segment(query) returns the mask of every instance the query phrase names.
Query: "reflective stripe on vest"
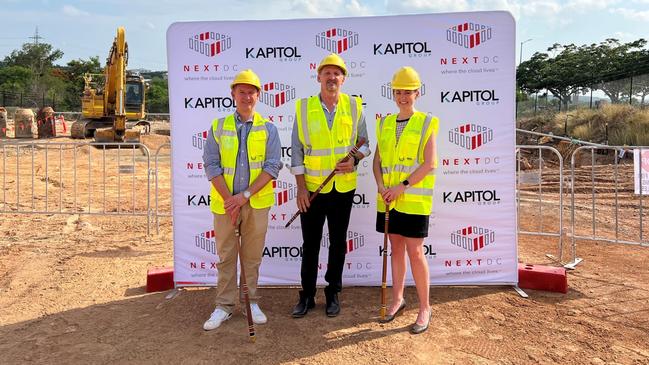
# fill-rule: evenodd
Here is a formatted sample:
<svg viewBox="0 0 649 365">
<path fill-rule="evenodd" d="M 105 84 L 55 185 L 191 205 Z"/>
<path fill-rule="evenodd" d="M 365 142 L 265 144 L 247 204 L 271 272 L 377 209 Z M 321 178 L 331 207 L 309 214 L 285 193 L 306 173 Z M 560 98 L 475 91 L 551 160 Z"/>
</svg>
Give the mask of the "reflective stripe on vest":
<svg viewBox="0 0 649 365">
<path fill-rule="evenodd" d="M 232 194 L 239 146 L 238 135 L 236 129 L 236 122 L 233 114 L 228 117 L 214 120 L 212 126 L 212 135 L 219 146 L 219 152 L 221 156 L 221 165 L 223 169 L 223 175 L 228 189 Z M 250 186 L 261 173 L 266 154 L 266 144 L 268 136 L 267 130 L 265 125 L 268 121 L 262 118 L 260 114 L 255 113 L 253 117 L 253 124 L 247 137 L 248 159 L 250 174 L 248 185 Z M 256 209 L 268 208 L 274 204 L 274 193 L 271 180 L 259 191 L 250 197 L 250 206 Z M 225 214 L 224 200 L 215 188 L 211 185 L 210 198 L 210 209 L 217 214 Z"/>
<path fill-rule="evenodd" d="M 304 149 L 305 180 L 309 191 L 314 191 L 320 186 L 335 167 L 336 163 L 350 151 L 355 143 L 358 135 L 358 127 L 362 104 L 357 97 L 353 97 L 340 93 L 331 129 L 329 128 L 324 110 L 320 99 L 317 95 L 298 100 L 296 108 L 298 135 Z M 320 192 L 325 193 L 329 192 L 335 184 L 337 191 L 346 192 L 356 188 L 356 171 L 344 174 L 337 174 Z"/>
<path fill-rule="evenodd" d="M 377 136 L 381 161 L 381 171 L 384 185 L 388 187 L 395 186 L 408 178 L 424 161 L 423 154 L 428 137 L 435 138 L 438 128 L 438 119 L 429 114 L 425 114 L 421 112 L 415 112 L 408 122 L 397 144 L 396 137 L 396 115 L 391 115 L 380 119 L 377 124 Z M 435 170 L 431 170 L 421 181 L 408 187 L 400 197 L 393 203 L 393 207 L 400 212 L 411 214 L 428 215 L 432 212 L 432 199 L 434 191 L 435 175 Z M 381 197 L 377 194 L 377 208 L 379 212 L 385 212 L 385 205 Z"/>
</svg>

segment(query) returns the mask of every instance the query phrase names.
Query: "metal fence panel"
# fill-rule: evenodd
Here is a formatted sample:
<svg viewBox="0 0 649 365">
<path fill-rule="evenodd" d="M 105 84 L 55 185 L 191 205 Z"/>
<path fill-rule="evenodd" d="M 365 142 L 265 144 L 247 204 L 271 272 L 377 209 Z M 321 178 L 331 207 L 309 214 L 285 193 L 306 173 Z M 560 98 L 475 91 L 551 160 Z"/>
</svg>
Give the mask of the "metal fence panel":
<svg viewBox="0 0 649 365">
<path fill-rule="evenodd" d="M 0 207 L 0 213 L 65 214 L 138 216 L 147 217 L 147 234 L 149 234 L 150 219 L 152 214 L 150 207 L 151 181 L 150 154 L 148 148 L 142 144 L 53 142 L 31 141 L 3 141 L 0 145 L 2 156 L 0 171 L 3 191 Z"/>
</svg>

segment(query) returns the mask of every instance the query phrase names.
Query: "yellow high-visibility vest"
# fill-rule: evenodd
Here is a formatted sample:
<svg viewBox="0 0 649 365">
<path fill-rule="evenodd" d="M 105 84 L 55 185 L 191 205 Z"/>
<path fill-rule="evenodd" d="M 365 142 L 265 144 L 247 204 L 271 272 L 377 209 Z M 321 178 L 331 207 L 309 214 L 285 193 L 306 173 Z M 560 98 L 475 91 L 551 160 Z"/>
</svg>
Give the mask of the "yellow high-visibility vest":
<svg viewBox="0 0 649 365">
<path fill-rule="evenodd" d="M 238 152 L 239 148 L 239 143 L 234 115 L 230 115 L 226 118 L 214 119 L 212 125 L 212 134 L 219 146 L 224 179 L 230 192 L 232 192 Z M 249 186 L 260 175 L 266 156 L 266 143 L 268 136 L 267 130 L 265 125 L 268 121 L 262 118 L 260 114 L 254 113 L 252 126 L 247 138 L 247 144 L 248 160 L 250 171 Z M 259 209 L 270 207 L 274 204 L 274 193 L 271 180 L 261 190 L 251 196 L 249 202 L 252 208 Z M 212 184 L 210 194 L 210 205 L 211 211 L 217 214 L 225 214 L 224 200 Z"/>
<path fill-rule="evenodd" d="M 313 192 L 320 186 L 335 167 L 336 163 L 350 151 L 356 143 L 358 134 L 358 125 L 361 112 L 362 102 L 360 98 L 341 93 L 339 97 L 331 131 L 329 127 L 319 96 L 317 95 L 297 100 L 296 105 L 296 113 L 299 139 L 304 147 L 304 153 L 305 179 L 308 190 Z M 335 175 L 320 192 L 325 193 L 331 192 L 334 183 L 338 192 L 347 192 L 356 188 L 357 173 L 355 171 L 348 173 Z"/>
<path fill-rule="evenodd" d="M 439 125 L 438 118 L 426 113 L 415 111 L 408 122 L 397 144 L 396 139 L 396 114 L 377 119 L 377 133 L 378 146 L 381 162 L 381 168 L 383 183 L 386 188 L 396 186 L 409 177 L 424 161 L 424 151 L 425 145 L 429 138 L 435 138 Z M 398 211 L 404 213 L 422 215 L 430 215 L 432 211 L 433 193 L 435 181 L 435 170 L 433 170 L 418 183 L 410 185 L 391 205 Z M 385 213 L 385 205 L 380 194 L 377 194 L 377 210 Z M 437 160 L 433 165 L 437 168 Z"/>
</svg>

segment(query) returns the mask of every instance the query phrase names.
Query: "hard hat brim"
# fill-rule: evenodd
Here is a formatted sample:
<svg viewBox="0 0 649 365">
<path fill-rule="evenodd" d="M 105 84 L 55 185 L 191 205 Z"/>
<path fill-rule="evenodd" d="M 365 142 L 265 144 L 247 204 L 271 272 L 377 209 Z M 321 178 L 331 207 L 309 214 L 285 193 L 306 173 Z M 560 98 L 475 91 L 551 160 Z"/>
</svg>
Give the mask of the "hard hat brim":
<svg viewBox="0 0 649 365">
<path fill-rule="evenodd" d="M 342 72 L 344 76 L 347 76 L 347 70 L 338 65 L 332 64 L 323 64 L 325 65 L 320 65 L 317 70 L 318 73 L 320 73 L 320 72 L 323 68 L 327 66 L 331 66 L 339 68 Z"/>
<path fill-rule="evenodd" d="M 249 85 L 254 87 L 259 91 L 262 89 L 257 85 L 252 83 L 242 82 L 238 82 L 236 83 L 232 83 L 230 86 L 232 91 L 236 85 L 240 85 L 244 84 L 245 85 Z"/>
</svg>

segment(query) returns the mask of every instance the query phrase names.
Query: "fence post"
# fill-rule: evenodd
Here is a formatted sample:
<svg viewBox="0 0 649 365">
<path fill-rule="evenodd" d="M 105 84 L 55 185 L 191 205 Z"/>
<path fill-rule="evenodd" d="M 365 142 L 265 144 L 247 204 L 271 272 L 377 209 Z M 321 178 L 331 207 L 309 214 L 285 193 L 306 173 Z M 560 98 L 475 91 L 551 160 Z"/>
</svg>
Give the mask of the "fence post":
<svg viewBox="0 0 649 365">
<path fill-rule="evenodd" d="M 633 78 L 631 75 L 630 79 L 630 83 L 629 98 L 629 105 L 632 105 L 633 89 Z"/>
<path fill-rule="evenodd" d="M 21 91 L 20 96 L 20 106 L 22 109 L 23 105 L 23 94 Z"/>
<path fill-rule="evenodd" d="M 52 98 L 52 109 L 55 110 L 56 110 L 55 105 L 56 95 L 57 94 L 53 93 Z"/>
</svg>

